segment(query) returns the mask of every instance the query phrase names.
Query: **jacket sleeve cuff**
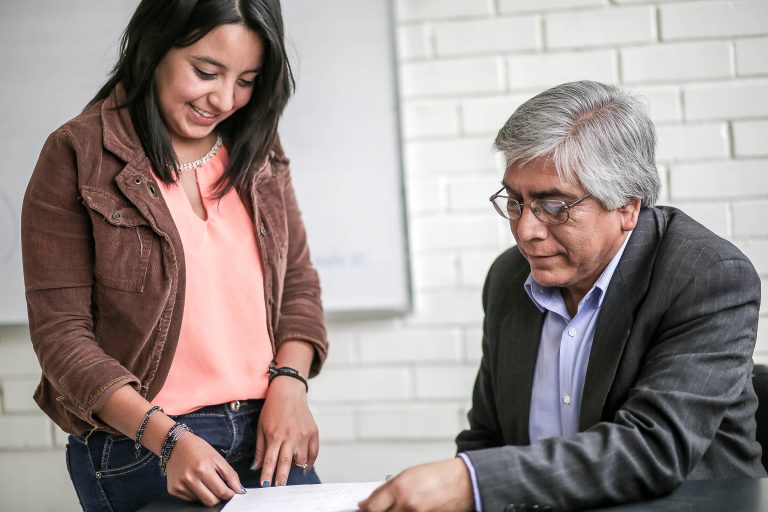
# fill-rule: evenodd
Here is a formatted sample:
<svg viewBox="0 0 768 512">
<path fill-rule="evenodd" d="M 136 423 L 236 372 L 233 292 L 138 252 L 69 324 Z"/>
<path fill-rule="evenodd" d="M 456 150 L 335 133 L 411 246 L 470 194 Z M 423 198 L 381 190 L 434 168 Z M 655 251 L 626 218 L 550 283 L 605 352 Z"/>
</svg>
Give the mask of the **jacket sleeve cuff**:
<svg viewBox="0 0 768 512">
<path fill-rule="evenodd" d="M 476 512 L 482 512 L 482 506 L 476 472 L 474 466 L 466 453 L 461 452 L 457 454 L 457 457 L 461 458 L 465 464 L 469 472 L 471 480 L 473 493 L 474 505 Z"/>
</svg>

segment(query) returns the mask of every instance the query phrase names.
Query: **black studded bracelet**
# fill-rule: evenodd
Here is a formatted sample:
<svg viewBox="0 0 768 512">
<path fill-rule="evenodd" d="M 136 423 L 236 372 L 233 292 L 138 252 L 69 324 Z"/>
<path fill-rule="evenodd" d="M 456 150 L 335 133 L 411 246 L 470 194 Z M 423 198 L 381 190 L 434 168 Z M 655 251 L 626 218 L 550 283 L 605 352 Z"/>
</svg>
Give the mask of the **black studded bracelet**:
<svg viewBox="0 0 768 512">
<path fill-rule="evenodd" d="M 147 411 L 142 420 L 136 434 L 134 447 L 135 449 L 135 455 L 138 460 L 140 454 L 141 440 L 150 418 L 154 413 L 159 412 L 163 412 L 163 409 L 159 406 L 153 406 Z"/>
<path fill-rule="evenodd" d="M 184 423 L 175 423 L 170 429 L 167 434 L 161 449 L 160 458 L 160 469 L 163 476 L 167 476 L 167 465 L 172 452 L 178 439 L 186 432 L 192 432 Z"/>
</svg>

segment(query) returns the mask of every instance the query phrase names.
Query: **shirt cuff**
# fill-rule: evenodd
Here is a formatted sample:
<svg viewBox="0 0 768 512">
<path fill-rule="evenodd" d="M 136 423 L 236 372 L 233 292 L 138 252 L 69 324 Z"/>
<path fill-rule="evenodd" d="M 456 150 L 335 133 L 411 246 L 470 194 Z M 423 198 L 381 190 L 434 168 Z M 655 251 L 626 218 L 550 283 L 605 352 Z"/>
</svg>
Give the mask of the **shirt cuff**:
<svg viewBox="0 0 768 512">
<path fill-rule="evenodd" d="M 461 458 L 465 464 L 469 472 L 471 480 L 473 492 L 475 510 L 478 512 L 482 512 L 482 509 L 478 484 L 475 469 L 470 459 L 466 453 L 458 453 L 457 456 Z"/>
</svg>

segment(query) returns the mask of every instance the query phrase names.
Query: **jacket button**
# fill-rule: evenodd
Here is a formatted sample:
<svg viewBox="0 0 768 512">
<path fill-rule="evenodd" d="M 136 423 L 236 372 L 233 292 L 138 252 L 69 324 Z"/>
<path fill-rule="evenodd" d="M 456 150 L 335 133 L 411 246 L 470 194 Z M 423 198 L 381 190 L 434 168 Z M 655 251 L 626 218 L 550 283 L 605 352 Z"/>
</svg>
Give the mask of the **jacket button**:
<svg viewBox="0 0 768 512">
<path fill-rule="evenodd" d="M 121 214 L 118 212 L 116 212 L 112 214 L 112 218 L 116 220 L 119 220 L 121 218 Z"/>
<path fill-rule="evenodd" d="M 142 181 L 141 182 L 141 178 L 137 177 L 134 181 L 136 185 L 140 185 Z"/>
<path fill-rule="evenodd" d="M 266 236 L 268 233 L 268 231 L 266 227 L 262 226 L 260 229 L 260 232 L 262 236 Z"/>
</svg>

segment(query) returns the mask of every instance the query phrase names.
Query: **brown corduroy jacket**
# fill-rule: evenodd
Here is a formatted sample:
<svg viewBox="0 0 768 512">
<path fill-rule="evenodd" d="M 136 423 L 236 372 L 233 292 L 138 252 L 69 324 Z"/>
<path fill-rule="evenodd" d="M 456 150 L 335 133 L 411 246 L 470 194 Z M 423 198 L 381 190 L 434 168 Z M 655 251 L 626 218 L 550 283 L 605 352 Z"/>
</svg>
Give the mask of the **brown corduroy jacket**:
<svg viewBox="0 0 768 512">
<path fill-rule="evenodd" d="M 128 383 L 150 401 L 159 391 L 167 376 L 177 344 L 184 307 L 185 261 L 181 240 L 126 109 L 116 109 L 118 91 L 56 130 L 45 143 L 26 192 L 22 210 L 22 254 L 31 339 L 42 369 L 42 379 L 34 397 L 39 405 L 66 433 L 81 434 L 96 427 L 107 428 L 94 414 L 114 390 Z M 305 231 L 296 201 L 287 160 L 277 140 L 265 165 L 253 167 L 250 191 L 240 194 L 252 217 L 263 263 L 268 329 L 274 351 L 287 339 L 308 342 L 316 349 L 311 374 L 316 374 L 326 357 L 327 344 L 318 276 L 310 261 Z"/>
</svg>

